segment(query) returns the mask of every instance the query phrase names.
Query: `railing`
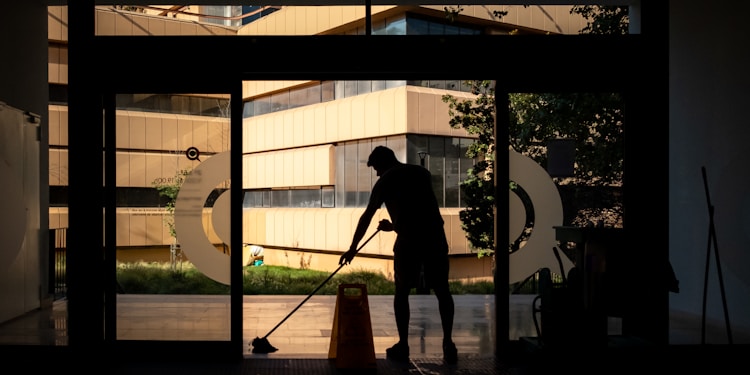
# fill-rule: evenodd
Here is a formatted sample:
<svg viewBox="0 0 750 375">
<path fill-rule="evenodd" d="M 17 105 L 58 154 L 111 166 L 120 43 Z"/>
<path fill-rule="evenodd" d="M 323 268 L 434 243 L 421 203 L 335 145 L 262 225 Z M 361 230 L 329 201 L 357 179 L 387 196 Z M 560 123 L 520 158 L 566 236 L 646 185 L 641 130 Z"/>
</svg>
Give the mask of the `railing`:
<svg viewBox="0 0 750 375">
<path fill-rule="evenodd" d="M 67 297 L 67 275 L 66 271 L 67 259 L 67 228 L 49 229 L 49 232 L 49 285 L 49 290 L 54 296 L 55 300 L 61 299 Z"/>
</svg>

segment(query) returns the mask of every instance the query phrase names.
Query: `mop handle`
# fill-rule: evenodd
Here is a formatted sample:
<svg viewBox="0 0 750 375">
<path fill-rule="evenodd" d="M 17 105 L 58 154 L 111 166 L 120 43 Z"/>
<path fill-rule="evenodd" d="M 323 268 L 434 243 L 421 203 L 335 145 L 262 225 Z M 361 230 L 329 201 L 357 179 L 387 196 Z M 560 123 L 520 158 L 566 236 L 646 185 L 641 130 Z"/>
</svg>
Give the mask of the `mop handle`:
<svg viewBox="0 0 750 375">
<path fill-rule="evenodd" d="M 309 299 L 331 279 L 346 263 L 343 263 L 332 273 L 301 302 L 283 319 L 272 329 L 262 338 L 266 338 L 288 319 L 292 315 Z M 377 229 L 357 250 L 357 254 L 380 230 L 381 229 Z"/>
</svg>

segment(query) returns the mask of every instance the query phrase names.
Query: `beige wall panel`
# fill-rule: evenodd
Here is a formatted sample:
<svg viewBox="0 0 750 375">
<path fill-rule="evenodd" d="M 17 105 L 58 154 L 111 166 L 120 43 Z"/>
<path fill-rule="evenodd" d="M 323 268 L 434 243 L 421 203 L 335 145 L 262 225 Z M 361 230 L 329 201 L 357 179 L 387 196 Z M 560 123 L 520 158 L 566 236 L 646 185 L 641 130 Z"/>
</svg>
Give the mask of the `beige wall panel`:
<svg viewBox="0 0 750 375">
<path fill-rule="evenodd" d="M 149 18 L 147 17 L 135 15 L 130 17 L 131 21 L 133 24 L 132 31 L 132 35 L 137 36 L 145 36 L 150 35 L 149 26 Z"/>
<path fill-rule="evenodd" d="M 545 5 L 541 6 L 525 7 L 521 5 L 510 5 L 478 6 L 463 6 L 462 15 L 487 20 L 493 20 L 492 13 L 497 10 L 508 11 L 508 15 L 501 18 L 500 21 L 509 24 L 538 29 L 556 33 L 571 34 L 577 34 L 581 28 L 585 27 L 585 19 L 578 15 L 570 14 L 571 7 L 567 5 Z M 443 12 L 443 6 L 425 6 L 423 7 L 433 9 Z"/>
<path fill-rule="evenodd" d="M 95 25 L 96 35 L 116 35 L 116 23 L 117 19 L 121 17 L 117 14 L 113 12 L 109 11 L 97 11 L 95 18 Z"/>
<path fill-rule="evenodd" d="M 133 217 L 127 209 L 119 209 L 116 216 L 116 246 L 129 246 L 133 245 L 131 239 L 131 221 Z"/>
<path fill-rule="evenodd" d="M 258 231 L 248 231 L 242 241 L 261 244 L 266 247 L 265 264 L 281 264 L 299 268 L 301 261 L 311 268 L 321 270 L 324 266 L 314 262 L 317 255 L 302 253 L 292 255 L 288 250 L 278 250 L 284 255 L 273 255 L 277 250 L 267 248 L 274 247 L 346 251 L 350 245 L 352 235 L 363 208 L 316 209 L 273 208 L 269 209 L 246 209 L 244 227 L 257 227 Z M 464 258 L 452 258 L 451 273 L 455 278 L 472 277 L 472 278 L 491 277 L 491 263 L 486 263 L 490 258 L 478 259 L 472 254 Z M 392 249 L 395 238 L 395 232 L 380 232 L 361 250 L 361 254 L 374 254 L 392 256 Z M 446 218 L 446 231 L 449 235 L 449 242 L 465 242 L 465 236 L 457 237 L 456 226 L 460 229 L 460 224 L 457 215 L 458 210 L 443 210 L 443 214 Z M 380 209 L 375 215 L 367 232 L 360 245 L 376 230 L 378 220 L 388 217 L 386 210 Z M 356 264 L 363 265 L 373 260 L 365 257 L 359 257 Z M 455 250 L 460 244 L 451 243 L 451 253 L 456 254 Z M 382 273 L 391 273 L 391 268 L 383 268 Z M 333 264 L 337 265 L 339 255 L 335 255 Z M 262 232 L 266 232 L 266 237 L 262 238 Z"/>
<path fill-rule="evenodd" d="M 325 132 L 323 132 L 322 136 L 317 136 L 316 133 L 317 128 L 315 122 L 314 107 L 304 106 L 296 109 L 295 114 L 296 114 L 295 119 L 302 123 L 302 135 L 303 144 L 309 144 L 325 142 Z"/>
<path fill-rule="evenodd" d="M 475 257 L 457 257 L 451 258 L 450 267 L 449 279 L 454 280 L 460 280 L 463 282 L 475 282 L 484 281 L 493 282 L 492 263 L 492 257 L 484 257 L 480 258 L 473 256 Z"/>
<path fill-rule="evenodd" d="M 272 117 L 272 126 L 271 133 L 267 133 L 267 135 L 272 135 L 272 137 L 266 138 L 270 140 L 274 147 L 279 146 L 283 146 L 284 142 L 284 119 L 287 114 L 285 113 L 281 113 Z"/>
<path fill-rule="evenodd" d="M 193 147 L 197 147 L 202 153 L 208 151 L 208 121 L 204 118 L 196 117 L 193 121 Z"/>
<path fill-rule="evenodd" d="M 169 242 L 163 237 L 164 229 L 163 216 L 152 212 L 148 212 L 146 216 L 146 222 L 145 245 L 150 246 L 158 245 L 162 245 Z"/>
<path fill-rule="evenodd" d="M 328 19 L 329 25 L 340 25 L 344 23 L 344 11 L 343 7 L 320 7 L 320 11 L 329 14 Z"/>
<path fill-rule="evenodd" d="M 448 111 L 448 105 L 442 101 L 442 94 L 435 95 L 430 95 L 433 102 L 435 111 L 433 112 L 434 129 L 437 134 L 458 135 L 458 132 L 450 126 L 450 117 Z M 427 97 L 426 93 L 424 96 Z"/>
<path fill-rule="evenodd" d="M 387 127 L 392 126 L 393 122 L 392 117 L 389 117 L 387 111 L 383 106 L 384 103 L 381 100 L 382 96 L 382 92 L 375 92 L 370 95 L 366 95 L 363 101 L 364 103 L 363 120 L 362 128 L 364 137 L 374 137 L 382 134 L 382 130 L 381 126 L 385 125 Z"/>
<path fill-rule="evenodd" d="M 60 47 L 56 46 L 48 46 L 48 83 L 58 83 L 60 79 L 59 77 L 60 55 Z"/>
<path fill-rule="evenodd" d="M 68 151 L 66 150 L 59 150 L 59 181 L 60 185 L 66 186 L 70 183 L 68 178 L 69 174 Z"/>
<path fill-rule="evenodd" d="M 255 168 L 251 170 L 243 170 L 244 174 L 248 175 L 249 178 L 248 185 L 242 187 L 244 188 L 250 188 L 256 186 L 267 186 L 267 174 L 269 173 L 268 168 L 266 168 L 267 163 L 266 162 L 267 156 L 260 154 L 254 154 L 245 156 L 247 159 L 252 161 L 251 165 Z M 256 185 L 261 183 L 264 185 Z"/>
<path fill-rule="evenodd" d="M 178 167 L 178 159 L 185 157 L 181 154 L 159 154 L 160 159 L 158 162 L 160 169 L 156 178 L 167 179 L 174 178 L 177 174 L 179 170 Z M 153 180 L 146 180 L 149 184 L 153 184 Z"/>
<path fill-rule="evenodd" d="M 396 94 L 399 93 L 399 96 L 403 97 L 404 92 L 397 90 L 384 90 L 379 92 L 374 93 L 377 98 L 377 106 L 374 110 L 378 111 L 378 115 L 381 120 L 379 123 L 371 123 L 370 118 L 366 118 L 366 123 L 367 129 L 375 133 L 368 133 L 368 136 L 377 136 L 385 134 L 391 134 L 396 133 L 396 127 L 399 122 L 403 123 L 405 121 L 399 121 L 400 118 L 404 118 L 404 112 L 397 112 L 397 105 Z M 370 103 L 375 104 L 374 98 L 367 102 Z"/>
<path fill-rule="evenodd" d="M 279 208 L 271 208 L 266 211 L 266 219 L 267 223 L 266 228 L 266 235 L 267 245 L 274 244 L 278 244 L 281 246 L 286 246 L 283 241 L 283 237 L 284 229 L 285 224 L 283 218 L 276 214 Z"/>
<path fill-rule="evenodd" d="M 130 111 L 116 111 L 116 129 L 115 127 L 116 148 L 130 148 Z"/>
<path fill-rule="evenodd" d="M 296 108 L 286 111 L 248 118 L 243 121 L 246 134 L 255 134 L 257 140 L 245 142 L 244 152 L 254 152 L 355 139 L 405 133 L 407 123 L 414 125 L 421 121 L 425 121 L 432 126 L 441 126 L 440 135 L 465 135 L 465 131 L 456 131 L 447 124 L 435 124 L 427 119 L 421 119 L 417 111 L 420 98 L 415 88 L 400 87 L 330 102 Z M 442 91 L 429 89 L 429 100 L 443 108 L 435 109 L 443 118 L 447 119 L 447 104 L 441 102 Z M 293 121 L 294 135 L 291 146 L 288 141 L 287 121 Z M 407 108 L 412 108 L 413 113 L 407 113 Z M 273 137 L 266 136 L 273 133 Z M 414 132 L 416 128 L 409 130 Z"/>
<path fill-rule="evenodd" d="M 248 176 L 247 184 L 242 187 L 248 189 L 284 187 L 328 185 L 333 184 L 333 160 L 334 154 L 332 145 L 323 145 L 319 146 L 244 155 L 243 159 L 247 160 L 247 164 L 258 169 L 244 170 L 244 174 Z"/>
<path fill-rule="evenodd" d="M 296 119 L 298 111 L 284 111 L 287 112 L 282 114 L 281 119 L 283 123 L 283 139 L 281 143 L 282 147 L 285 148 L 292 147 L 295 143 L 294 144 L 295 134 L 295 124 L 299 123 Z"/>
<path fill-rule="evenodd" d="M 252 123 L 247 119 L 243 119 L 242 124 L 242 148 L 243 152 L 254 149 L 254 142 L 256 138 L 255 133 L 256 130 Z"/>
<path fill-rule="evenodd" d="M 366 137 L 365 124 L 365 117 L 367 116 L 366 107 L 366 99 L 370 95 L 358 95 L 353 97 L 350 103 L 351 107 L 349 120 L 351 121 L 350 125 L 352 138 L 358 139 Z"/>
<path fill-rule="evenodd" d="M 259 172 L 263 172 L 258 176 L 263 176 L 262 181 L 264 187 L 269 187 L 276 186 L 274 182 L 275 175 L 275 171 L 274 156 L 270 154 L 260 154 L 258 162 Z"/>
<path fill-rule="evenodd" d="M 277 152 L 272 155 L 273 167 L 273 177 L 272 181 L 273 183 L 272 187 L 285 186 L 289 186 L 284 184 L 285 180 L 284 175 L 288 172 L 284 168 L 284 162 L 283 151 L 281 152 Z"/>
<path fill-rule="evenodd" d="M 67 29 L 67 6 L 48 6 L 48 38 L 51 40 L 59 40 L 57 41 L 67 40 L 67 34 L 64 39 L 63 29 Z"/>
<path fill-rule="evenodd" d="M 346 23 L 354 21 L 364 17 L 364 6 L 342 6 L 342 23 Z"/>
<path fill-rule="evenodd" d="M 144 114 L 132 112 L 129 121 L 129 141 L 128 148 L 135 149 L 146 149 L 146 131 L 145 127 L 146 123 Z"/>
<path fill-rule="evenodd" d="M 251 174 L 254 174 L 256 171 L 254 164 L 255 160 L 247 157 L 243 154 L 242 161 L 242 168 L 243 172 L 242 181 L 242 185 L 243 189 L 247 188 L 250 184 L 251 178 Z"/>
<path fill-rule="evenodd" d="M 313 208 L 309 210 L 311 216 L 313 217 L 311 219 L 315 234 L 312 244 L 314 249 L 326 249 L 328 248 L 326 239 L 328 231 L 328 224 L 327 220 L 328 216 L 326 211 L 329 209 L 323 208 Z"/>
<path fill-rule="evenodd" d="M 60 113 L 59 120 L 59 132 L 60 130 L 59 139 L 60 145 L 68 145 L 69 125 L 68 110 L 68 106 L 53 106 L 56 112 Z"/>
<path fill-rule="evenodd" d="M 330 139 L 335 139 L 335 133 L 329 135 L 329 129 L 326 116 L 326 107 L 318 105 L 305 110 L 304 115 L 305 121 L 315 125 L 311 126 L 314 134 L 313 141 L 316 143 L 323 143 Z"/>
<path fill-rule="evenodd" d="M 229 150 L 230 140 L 230 128 L 228 120 L 209 120 L 208 133 L 208 137 L 206 143 L 206 150 L 210 152 L 223 152 Z"/>
<path fill-rule="evenodd" d="M 129 153 L 130 159 L 128 167 L 129 167 L 129 186 L 134 187 L 144 187 L 148 186 L 146 183 L 146 155 L 143 153 L 136 153 L 133 152 Z"/>
<path fill-rule="evenodd" d="M 196 35 L 198 31 L 198 25 L 196 24 L 180 22 L 180 34 L 178 35 Z"/>
<path fill-rule="evenodd" d="M 251 244 L 259 244 L 263 245 L 267 243 L 265 232 L 266 230 L 266 210 L 260 209 L 245 209 L 243 212 L 243 242 Z"/>
<path fill-rule="evenodd" d="M 166 150 L 178 150 L 178 129 L 177 120 L 174 115 L 160 114 L 159 117 L 161 118 L 162 138 L 162 147 Z"/>
<path fill-rule="evenodd" d="M 350 101 L 346 99 L 341 99 L 334 104 L 330 104 L 331 108 L 335 112 L 327 117 L 332 123 L 336 125 L 336 133 L 339 139 L 353 139 L 351 120 L 352 114 L 352 110 Z"/>
<path fill-rule="evenodd" d="M 68 207 L 51 207 L 49 210 L 49 225 L 50 229 L 68 228 Z M 52 241 L 52 239 L 49 240 Z"/>
<path fill-rule="evenodd" d="M 273 140 L 274 138 L 274 127 L 276 123 L 278 115 L 274 116 L 269 116 L 265 118 L 262 125 L 263 129 L 260 130 L 264 138 L 258 142 L 262 142 L 264 148 L 270 146 L 274 144 Z"/>
<path fill-rule="evenodd" d="M 120 152 L 116 152 L 116 178 L 115 182 L 116 186 L 131 186 L 130 181 L 130 168 L 129 164 L 130 160 L 129 154 L 124 153 Z"/>
<path fill-rule="evenodd" d="M 165 35 L 173 36 L 177 35 L 181 35 L 182 32 L 181 23 L 175 22 L 165 22 Z"/>
<path fill-rule="evenodd" d="M 58 80 L 56 83 L 64 84 L 68 84 L 68 48 L 60 48 L 60 63 L 58 67 Z"/>
<path fill-rule="evenodd" d="M 48 106 L 48 141 L 49 145 L 61 145 L 60 136 L 61 129 L 60 128 L 60 119 L 61 115 L 60 111 L 55 107 L 59 106 Z"/>
<path fill-rule="evenodd" d="M 122 14 L 116 13 L 115 18 L 115 26 L 114 35 L 123 36 L 128 36 L 133 35 L 133 23 L 130 17 L 126 15 Z"/>
<path fill-rule="evenodd" d="M 129 214 L 129 222 L 130 226 L 129 231 L 129 246 L 146 246 L 146 237 L 147 225 L 146 216 L 141 214 Z"/>
<path fill-rule="evenodd" d="M 424 134 L 438 134 L 435 121 L 435 114 L 437 110 L 433 95 L 422 93 L 420 93 L 417 98 L 417 102 L 415 104 L 419 114 L 418 121 L 413 129 L 416 132 Z M 410 130 L 413 127 L 409 124 Z M 447 106 L 445 110 L 447 111 Z M 410 107 L 410 109 L 414 107 Z"/>
<path fill-rule="evenodd" d="M 465 231 L 462 229 L 459 214 L 460 209 L 444 209 L 440 211 L 443 213 L 444 227 L 450 246 L 450 254 L 466 254 L 470 253 L 469 246 Z"/>
<path fill-rule="evenodd" d="M 48 182 L 50 186 L 56 186 L 63 185 L 60 180 L 61 170 L 61 164 L 60 160 L 61 156 L 61 150 L 51 149 L 49 150 L 48 171 Z"/>
<path fill-rule="evenodd" d="M 449 123 L 448 108 L 448 103 L 442 102 L 442 96 L 445 91 L 420 87 L 409 87 L 407 97 L 407 119 L 408 132 L 426 134 L 437 135 L 460 136 L 465 137 L 469 135 L 464 129 L 452 129 Z M 459 99 L 466 97 L 457 92 L 450 92 Z"/>
<path fill-rule="evenodd" d="M 294 150 L 291 152 L 293 168 L 291 171 L 287 172 L 290 176 L 291 182 L 288 186 L 302 186 L 306 180 L 308 181 L 312 181 L 312 176 L 314 176 L 314 172 L 311 172 L 307 170 L 308 165 L 314 167 L 314 163 L 308 163 L 308 160 L 304 160 L 312 158 L 305 158 L 305 152 L 298 152 L 301 150 Z"/>
<path fill-rule="evenodd" d="M 162 116 L 155 116 L 145 115 L 145 148 L 151 150 L 163 150 L 163 143 Z"/>
<path fill-rule="evenodd" d="M 165 20 L 161 19 L 151 18 L 151 16 L 148 20 L 148 34 L 154 36 L 165 36 L 167 28 L 166 29 L 166 24 Z"/>
<path fill-rule="evenodd" d="M 190 147 L 194 145 L 193 132 L 193 122 L 191 117 L 178 115 L 177 118 L 177 150 L 183 151 Z"/>
<path fill-rule="evenodd" d="M 294 155 L 298 152 L 295 150 L 285 150 L 278 155 L 282 161 L 282 169 L 275 172 L 281 177 L 283 182 L 281 186 L 294 186 L 294 181 L 295 175 L 301 174 L 303 172 L 301 169 L 301 165 L 295 165 L 294 160 L 295 160 Z"/>
<path fill-rule="evenodd" d="M 153 186 L 153 182 L 160 178 L 165 177 L 162 173 L 163 169 L 163 165 L 164 157 L 158 154 L 145 154 L 145 164 L 146 168 L 145 173 L 145 183 L 144 187 L 149 187 Z"/>
<path fill-rule="evenodd" d="M 243 132 L 245 131 L 252 136 L 248 143 L 251 147 L 249 148 L 243 149 L 243 152 L 255 151 L 256 150 L 263 149 L 265 144 L 265 128 L 266 116 L 261 116 L 256 119 L 248 119 L 243 122 Z"/>
<path fill-rule="evenodd" d="M 308 138 L 306 133 L 307 127 L 314 128 L 314 126 L 310 126 L 315 123 L 310 121 L 306 115 L 308 111 L 305 106 L 289 111 L 291 119 L 288 121 L 287 125 L 291 127 L 293 133 L 290 141 L 288 144 L 291 146 L 296 145 L 304 145 L 306 140 L 312 141 L 313 137 Z M 312 134 L 315 130 L 307 132 Z"/>
<path fill-rule="evenodd" d="M 306 225 L 304 218 L 304 210 L 299 210 L 289 209 L 285 214 L 287 220 L 292 223 L 292 231 L 289 240 L 289 246 L 296 249 L 303 248 L 308 248 L 308 244 L 311 245 L 314 241 L 311 233 L 306 229 L 311 229 L 310 225 Z"/>
<path fill-rule="evenodd" d="M 325 176 L 327 173 L 327 167 L 330 161 L 327 157 L 327 149 L 315 148 L 311 150 L 307 149 L 295 151 L 295 155 L 299 155 L 297 159 L 300 162 L 295 164 L 295 184 L 292 186 L 319 185 L 315 183 L 320 181 L 320 185 L 326 185 Z"/>
</svg>

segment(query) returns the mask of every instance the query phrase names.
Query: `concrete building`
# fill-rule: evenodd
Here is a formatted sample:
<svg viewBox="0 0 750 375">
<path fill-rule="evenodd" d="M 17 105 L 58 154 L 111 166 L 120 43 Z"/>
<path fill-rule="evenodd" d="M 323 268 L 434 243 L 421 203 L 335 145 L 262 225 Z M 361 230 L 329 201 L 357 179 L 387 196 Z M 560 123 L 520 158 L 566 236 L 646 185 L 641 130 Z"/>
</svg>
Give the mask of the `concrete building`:
<svg viewBox="0 0 750 375">
<path fill-rule="evenodd" d="M 423 164 L 432 171 L 449 238 L 453 280 L 492 280 L 492 263 L 489 257 L 479 258 L 469 245 L 457 214 L 463 207 L 459 186 L 473 162 L 464 155 L 474 136 L 449 126 L 448 107 L 441 99 L 445 93 L 464 98 L 472 96 L 460 80 L 345 80 L 243 81 L 243 186 L 244 194 L 243 243 L 264 247 L 264 263 L 331 271 L 336 268 L 340 254 L 348 249 L 356 222 L 365 204 L 376 175 L 364 163 L 372 147 L 383 143 L 395 149 L 400 161 Z M 172 238 L 165 221 L 164 200 L 157 195 L 154 185 L 172 179 L 182 170 L 192 170 L 210 156 L 230 150 L 229 95 L 209 95 L 126 93 L 117 95 L 116 144 L 117 237 L 118 261 L 169 260 Z M 295 6 L 279 8 L 246 25 L 222 26 L 200 20 L 229 21 L 236 17 L 220 14 L 218 7 L 202 6 L 99 7 L 94 12 L 97 36 L 174 36 L 333 35 L 365 35 L 365 6 Z M 577 34 L 586 24 L 582 17 L 571 14 L 569 5 L 526 8 L 518 6 L 466 7 L 457 22 L 450 22 L 441 6 L 379 6 L 372 8 L 372 35 L 510 35 Z M 67 66 L 67 7 L 49 7 L 50 93 L 58 93 L 49 109 L 50 177 L 50 228 L 67 228 Z M 382 233 L 361 250 L 357 263 L 347 270 L 367 269 L 391 276 L 393 235 Z M 212 244 L 224 252 L 229 241 L 219 237 L 211 224 L 211 203 L 207 203 L 204 223 Z M 198 151 L 202 157 L 191 159 L 184 154 L 189 147 Z M 494 10 L 507 10 L 507 16 L 493 16 Z M 419 152 L 427 152 L 421 161 Z"/>
<path fill-rule="evenodd" d="M 248 122 L 237 109 L 244 105 L 246 81 L 264 81 L 455 80 L 466 71 L 503 81 L 505 92 L 573 90 L 620 90 L 626 93 L 629 123 L 626 153 L 644 157 L 628 157 L 625 174 L 626 248 L 649 250 L 631 269 L 638 275 L 629 287 L 638 293 L 622 296 L 638 310 L 630 323 L 632 334 L 667 347 L 671 324 L 683 324 L 700 327 L 704 316 L 712 325 L 722 327 L 727 315 L 734 331 L 750 328 L 748 310 L 744 218 L 746 175 L 744 108 L 747 57 L 736 45 L 747 35 L 739 26 L 747 6 L 733 2 L 671 1 L 625 2 L 638 10 L 638 32 L 622 37 L 591 38 L 578 36 L 536 35 L 506 37 L 502 35 L 438 36 L 315 35 L 211 36 L 97 36 L 94 6 L 104 2 L 78 1 L 68 4 L 67 56 L 68 98 L 68 123 L 90 126 L 68 126 L 69 247 L 99 249 L 104 243 L 107 253 L 71 254 L 68 262 L 70 349 L 84 353 L 105 348 L 121 349 L 121 344 L 112 338 L 112 276 L 116 243 L 111 189 L 117 180 L 115 160 L 100 158 L 103 147 L 112 153 L 118 137 L 105 137 L 114 134 L 116 94 L 129 93 L 229 94 L 232 125 Z M 53 120 L 49 108 L 50 56 L 47 6 L 66 5 L 55 2 L 12 2 L 2 14 L 1 50 L 8 51 L 2 65 L 0 99 L 13 108 L 38 115 L 42 129 Z M 2 284 L 13 298 L 4 300 L 3 309 L 26 311 L 45 306 L 45 266 L 39 260 L 49 241 L 39 235 L 40 249 L 28 248 L 31 261 L 23 263 L 4 262 L 13 279 Z M 724 274 L 716 273 L 716 263 L 707 261 L 708 226 L 715 221 L 706 213 L 706 193 L 701 178 L 701 166 L 705 166 L 716 210 L 715 219 Z M 242 351 L 241 334 L 233 324 L 229 341 L 200 343 L 200 355 L 235 356 Z M 242 126 L 230 126 L 231 176 L 242 177 Z M 650 283 L 661 276 L 665 262 L 671 262 L 680 283 L 680 293 L 671 295 Z M 498 296 L 498 357 L 505 356 L 506 314 L 503 294 Z M 138 349 L 190 353 L 191 343 L 146 343 Z M 243 243 L 243 213 L 231 211 L 231 245 Z M 46 191 L 39 191 L 38 228 L 50 228 Z M 482 65 L 445 51 L 493 51 Z M 507 260 L 499 257 L 496 286 L 507 282 Z M 232 288 L 232 321 L 241 315 L 238 288 Z M 693 359 L 706 358 L 699 331 L 687 339 L 699 346 Z M 40 170 L 46 170 L 48 153 L 42 131 Z M 507 219 L 498 215 L 498 242 L 503 240 Z M 240 191 L 232 190 L 233 207 L 244 201 Z M 242 259 L 232 256 L 231 269 L 240 269 Z M 45 172 L 40 176 L 39 186 L 51 185 Z M 714 352 L 733 350 L 718 342 Z M 15 253 L 3 252 L 5 259 L 17 260 Z M 103 209 L 108 226 L 100 227 Z M 393 58 L 392 50 L 401 52 L 403 59 Z M 232 286 L 238 285 L 237 273 L 233 273 Z M 342 51 L 354 57 L 341 59 Z M 680 312 L 678 321 L 669 311 Z M 365 21 L 364 30 L 375 25 Z"/>
</svg>

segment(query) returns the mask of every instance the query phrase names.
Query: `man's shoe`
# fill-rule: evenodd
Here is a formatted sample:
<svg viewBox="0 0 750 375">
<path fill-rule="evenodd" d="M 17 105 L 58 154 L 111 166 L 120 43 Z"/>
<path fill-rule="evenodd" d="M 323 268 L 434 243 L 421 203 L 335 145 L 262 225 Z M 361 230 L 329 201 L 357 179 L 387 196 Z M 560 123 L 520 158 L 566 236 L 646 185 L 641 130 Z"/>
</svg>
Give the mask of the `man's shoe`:
<svg viewBox="0 0 750 375">
<path fill-rule="evenodd" d="M 457 362 L 457 349 L 455 345 L 452 341 L 448 341 L 443 343 L 443 347 L 444 359 L 447 364 L 456 364 Z"/>
<path fill-rule="evenodd" d="M 386 350 L 386 357 L 392 360 L 402 362 L 409 362 L 409 349 L 408 345 L 399 342 L 394 345 Z"/>
</svg>

